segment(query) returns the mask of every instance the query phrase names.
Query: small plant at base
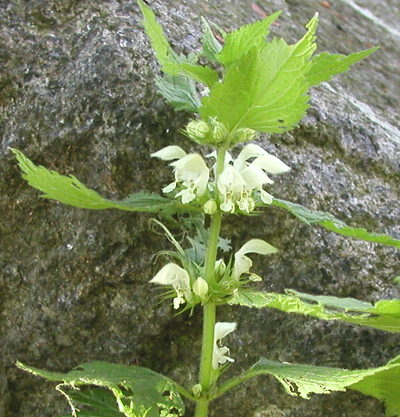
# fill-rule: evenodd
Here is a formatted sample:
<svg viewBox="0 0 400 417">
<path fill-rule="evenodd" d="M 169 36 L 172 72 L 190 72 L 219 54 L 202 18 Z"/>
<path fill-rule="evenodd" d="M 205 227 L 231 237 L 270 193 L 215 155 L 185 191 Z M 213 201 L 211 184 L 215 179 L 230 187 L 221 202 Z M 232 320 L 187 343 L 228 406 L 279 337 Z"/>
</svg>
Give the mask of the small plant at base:
<svg viewBox="0 0 400 417">
<path fill-rule="evenodd" d="M 195 402 L 195 417 L 208 416 L 210 402 L 247 380 L 260 375 L 271 374 L 279 380 L 288 394 L 308 398 L 313 393 L 321 394 L 352 389 L 377 398 L 385 403 L 388 415 L 400 415 L 398 388 L 400 377 L 400 355 L 379 368 L 351 370 L 276 362 L 262 358 L 244 373 L 219 382 L 220 375 L 230 366 L 234 369 L 235 354 L 223 340 L 236 330 L 236 323 L 217 322 L 217 308 L 225 304 L 259 308 L 274 308 L 288 313 L 301 314 L 327 320 L 337 320 L 392 332 L 400 332 L 400 300 L 381 300 L 374 305 L 353 299 L 311 295 L 289 290 L 282 294 L 252 290 L 251 282 L 262 280 L 252 269 L 252 260 L 249 254 L 272 255 L 278 249 L 261 239 L 252 238 L 228 258 L 222 254 L 231 249 L 220 235 L 221 223 L 229 214 L 248 215 L 264 208 L 281 207 L 308 224 L 316 224 L 338 234 L 400 248 L 400 240 L 349 226 L 329 214 L 309 210 L 297 204 L 275 198 L 267 191 L 273 182 L 270 176 L 286 174 L 290 169 L 287 164 L 252 142 L 260 133 L 278 133 L 290 130 L 301 120 L 308 108 L 308 89 L 346 70 L 349 66 L 370 55 L 376 48 L 347 55 L 323 53 L 314 56 L 318 17 L 314 16 L 307 25 L 306 35 L 292 46 L 281 39 L 266 40 L 271 25 L 280 12 L 227 34 L 219 30 L 224 39 L 223 47 L 214 35 L 210 25 L 204 18 L 202 22 L 204 32 L 201 54 L 184 57 L 175 54 L 149 6 L 139 0 L 146 30 L 164 76 L 156 81 L 160 93 L 178 110 L 191 111 L 196 114 L 182 131 L 191 141 L 214 148 L 206 160 L 198 153 L 188 153 L 179 146 L 170 145 L 150 155 L 170 164 L 175 180 L 161 188 L 164 196 L 143 192 L 134 194 L 122 201 L 107 200 L 75 179 L 35 165 L 18 150 L 12 149 L 29 184 L 43 192 L 45 197 L 78 207 L 90 209 L 115 209 L 156 213 L 161 217 L 184 213 L 186 222 L 195 225 L 195 235 L 189 239 L 191 247 L 185 249 L 162 223 L 155 221 L 174 245 L 175 250 L 162 252 L 168 260 L 150 282 L 166 288 L 165 299 L 172 299 L 173 310 L 181 312 L 201 306 L 203 313 L 203 330 L 198 382 L 191 388 L 187 388 L 168 377 L 139 366 L 129 366 L 98 362 L 86 363 L 67 373 L 48 372 L 20 363 L 16 364 L 22 369 L 60 383 L 59 388 L 75 388 L 63 393 L 67 396 L 73 415 L 144 417 L 184 416 L 183 398 Z M 199 97 L 195 82 L 208 86 L 208 95 Z M 199 55 L 213 63 L 213 67 L 198 64 Z M 243 143 L 243 149 L 234 157 L 234 147 Z M 214 68 L 217 64 L 222 67 L 223 77 Z"/>
</svg>

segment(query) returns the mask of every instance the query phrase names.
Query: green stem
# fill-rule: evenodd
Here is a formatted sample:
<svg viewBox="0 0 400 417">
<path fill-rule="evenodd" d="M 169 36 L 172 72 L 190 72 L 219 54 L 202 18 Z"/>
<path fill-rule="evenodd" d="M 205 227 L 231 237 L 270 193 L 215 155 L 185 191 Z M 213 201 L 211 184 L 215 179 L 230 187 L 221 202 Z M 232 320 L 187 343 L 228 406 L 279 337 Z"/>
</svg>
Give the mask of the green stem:
<svg viewBox="0 0 400 417">
<path fill-rule="evenodd" d="M 196 405 L 194 417 L 207 417 L 208 413 L 208 409 L 209 401 L 207 398 L 199 398 L 196 403 Z"/>
<path fill-rule="evenodd" d="M 203 306 L 203 328 L 202 347 L 199 376 L 199 382 L 202 388 L 202 396 L 196 401 L 195 417 L 207 417 L 208 413 L 208 403 L 209 405 L 208 392 L 212 383 L 212 375 L 213 371 L 212 364 L 214 340 L 214 329 L 216 318 L 216 308 L 215 304 L 208 303 Z"/>
<path fill-rule="evenodd" d="M 214 330 L 216 319 L 216 305 L 213 303 L 205 303 L 203 307 L 203 325 L 202 346 L 199 375 L 199 382 L 202 388 L 202 393 L 200 398 L 196 402 L 195 417 L 207 417 L 208 413 L 209 397 L 209 393 L 213 380 L 213 370 L 212 363 L 214 344 Z M 209 239 L 205 259 L 205 280 L 210 283 L 214 278 L 215 264 L 217 256 L 218 244 L 221 226 L 222 215 L 219 208 L 216 213 L 212 215 L 210 228 Z M 217 155 L 217 162 L 216 177 L 223 171 L 226 148 L 219 148 Z M 218 201 L 217 188 L 215 199 Z"/>
<path fill-rule="evenodd" d="M 205 278 L 207 282 L 211 281 L 213 278 L 215 268 L 215 264 L 217 256 L 218 243 L 221 225 L 222 215 L 218 210 L 212 217 L 211 223 L 210 227 L 209 238 L 205 260 Z"/>
<path fill-rule="evenodd" d="M 174 381 L 172 379 L 171 381 L 175 388 L 178 393 L 179 393 L 188 399 L 193 400 L 191 401 L 196 401 L 195 397 L 185 388 Z"/>
<path fill-rule="evenodd" d="M 213 400 L 217 398 L 228 391 L 251 378 L 252 378 L 261 374 L 261 373 L 249 371 L 245 373 L 236 377 L 234 377 L 222 384 L 215 392 L 209 400 Z"/>
<path fill-rule="evenodd" d="M 200 366 L 199 377 L 199 381 L 202 386 L 203 391 L 206 391 L 210 388 L 212 380 L 212 362 L 214 342 L 214 330 L 216 318 L 216 308 L 215 304 L 208 303 L 203 306 L 203 329 L 202 350 Z"/>
</svg>

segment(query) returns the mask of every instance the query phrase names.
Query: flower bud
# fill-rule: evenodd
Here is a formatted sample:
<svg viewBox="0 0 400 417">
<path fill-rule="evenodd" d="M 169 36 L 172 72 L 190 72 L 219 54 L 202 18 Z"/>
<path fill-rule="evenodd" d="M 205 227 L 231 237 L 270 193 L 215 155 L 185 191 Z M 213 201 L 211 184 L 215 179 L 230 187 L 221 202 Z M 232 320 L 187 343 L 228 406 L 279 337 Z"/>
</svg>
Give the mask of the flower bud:
<svg viewBox="0 0 400 417">
<path fill-rule="evenodd" d="M 201 394 L 203 389 L 202 390 L 202 385 L 200 384 L 196 384 L 192 387 L 192 391 L 195 398 L 199 398 Z"/>
<path fill-rule="evenodd" d="M 200 143 L 204 142 L 204 140 L 208 134 L 210 130 L 210 129 L 209 125 L 205 122 L 201 120 L 192 120 L 186 127 L 186 133 L 190 139 Z"/>
<path fill-rule="evenodd" d="M 226 128 L 224 124 L 216 120 L 211 120 L 212 130 L 211 134 L 213 142 L 216 143 L 220 143 L 224 141 L 227 137 L 228 133 Z"/>
<path fill-rule="evenodd" d="M 210 199 L 203 205 L 203 209 L 205 213 L 211 215 L 215 213 L 217 209 L 217 205 L 215 201 L 211 199 Z"/>
<path fill-rule="evenodd" d="M 222 258 L 220 259 L 215 262 L 215 273 L 217 277 L 222 277 L 224 274 L 226 269 L 226 265 Z"/>
<path fill-rule="evenodd" d="M 252 140 L 255 139 L 256 135 L 256 131 L 252 129 L 248 128 L 242 128 L 237 131 L 234 137 L 232 142 L 234 143 L 247 142 Z"/>
<path fill-rule="evenodd" d="M 193 284 L 192 290 L 193 288 L 193 293 L 200 297 L 203 301 L 205 299 L 208 293 L 208 285 L 206 281 L 201 277 L 198 277 Z"/>
</svg>

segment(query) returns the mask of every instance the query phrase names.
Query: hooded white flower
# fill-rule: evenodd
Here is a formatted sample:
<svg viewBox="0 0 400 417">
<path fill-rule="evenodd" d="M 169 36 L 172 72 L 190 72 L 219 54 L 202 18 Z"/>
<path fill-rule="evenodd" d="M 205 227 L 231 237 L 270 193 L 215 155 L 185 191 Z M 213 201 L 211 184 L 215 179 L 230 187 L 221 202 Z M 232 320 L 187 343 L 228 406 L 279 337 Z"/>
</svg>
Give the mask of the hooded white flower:
<svg viewBox="0 0 400 417">
<path fill-rule="evenodd" d="M 288 167 L 285 163 L 275 156 L 270 154 L 258 145 L 254 144 L 247 144 L 242 150 L 239 154 L 234 164 L 237 169 L 242 169 L 246 165 L 248 160 L 252 158 L 257 158 L 250 164 L 258 167 L 271 174 L 279 174 L 284 173 L 290 171 L 290 167 Z"/>
<path fill-rule="evenodd" d="M 212 362 L 213 368 L 217 370 L 220 365 L 224 365 L 227 362 L 234 362 L 234 359 L 229 357 L 229 348 L 225 346 L 220 346 L 220 341 L 225 337 L 236 329 L 236 323 L 226 322 L 216 322 L 214 330 L 214 348 Z"/>
<path fill-rule="evenodd" d="M 253 191 L 259 190 L 262 201 L 266 204 L 272 204 L 273 197 L 263 189 L 264 185 L 273 183 L 266 173 L 277 174 L 286 172 L 291 169 L 275 156 L 271 155 L 259 146 L 254 144 L 249 144 L 244 147 L 235 160 L 228 158 L 224 169 L 217 179 L 217 186 L 223 201 L 220 206 L 221 210 L 233 213 L 237 205 L 239 209 L 248 212 L 252 211 L 255 205 L 253 197 Z M 252 158 L 256 158 L 250 163 L 247 161 Z"/>
<path fill-rule="evenodd" d="M 219 193 L 222 198 L 222 202 L 220 205 L 221 210 L 227 212 L 233 213 L 235 210 L 235 203 L 243 201 L 248 197 L 246 188 L 246 184 L 244 180 L 238 171 L 231 165 L 227 165 L 217 179 L 217 185 Z"/>
<path fill-rule="evenodd" d="M 239 280 L 243 273 L 250 274 L 250 269 L 252 266 L 252 262 L 250 258 L 245 255 L 251 253 L 255 253 L 263 255 L 271 254 L 277 252 L 277 249 L 268 243 L 263 240 L 259 239 L 251 239 L 240 248 L 234 255 L 233 276 L 234 280 Z M 254 274 L 251 274 L 250 279 L 255 280 L 260 280 L 260 277 Z"/>
<path fill-rule="evenodd" d="M 198 197 L 202 196 L 206 191 L 209 178 L 209 170 L 202 157 L 198 154 L 189 154 L 170 165 L 175 167 L 175 176 L 176 182 L 180 182 L 185 188 L 176 195 L 181 197 L 184 204 L 188 203 Z"/>
<path fill-rule="evenodd" d="M 196 198 L 202 196 L 206 191 L 209 178 L 209 170 L 202 157 L 197 153 L 187 154 L 181 147 L 172 145 L 162 149 L 150 155 L 165 160 L 177 160 L 169 164 L 174 167 L 175 177 L 175 181 L 163 188 L 163 193 L 168 193 L 172 191 L 176 188 L 179 182 L 184 188 L 176 194 L 176 197 L 181 197 L 182 204 L 187 204 Z"/>
<path fill-rule="evenodd" d="M 173 300 L 174 309 L 178 309 L 180 305 L 186 302 L 191 300 L 192 296 L 192 292 L 190 286 L 190 278 L 186 270 L 173 263 L 168 263 L 160 270 L 150 282 L 153 283 L 163 285 L 171 285 L 176 292 L 176 296 Z"/>
<path fill-rule="evenodd" d="M 180 147 L 175 145 L 171 145 L 164 148 L 150 155 L 152 157 L 156 157 L 163 160 L 167 161 L 181 158 L 187 155 L 185 151 L 181 148 Z"/>
</svg>

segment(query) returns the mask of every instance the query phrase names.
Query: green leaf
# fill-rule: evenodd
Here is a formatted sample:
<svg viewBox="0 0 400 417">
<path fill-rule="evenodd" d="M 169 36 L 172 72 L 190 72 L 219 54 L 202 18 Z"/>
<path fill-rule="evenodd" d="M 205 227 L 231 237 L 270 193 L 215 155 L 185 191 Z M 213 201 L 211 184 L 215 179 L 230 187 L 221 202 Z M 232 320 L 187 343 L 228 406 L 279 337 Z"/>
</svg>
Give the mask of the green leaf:
<svg viewBox="0 0 400 417">
<path fill-rule="evenodd" d="M 195 80 L 205 84 L 209 87 L 212 87 L 218 80 L 218 73 L 214 70 L 208 67 L 203 66 L 191 63 L 181 62 L 178 64 L 170 65 L 165 72 L 166 72 L 172 75 L 176 75 L 181 74 L 192 78 Z"/>
<path fill-rule="evenodd" d="M 114 201 L 103 198 L 96 192 L 88 188 L 83 184 L 74 176 L 63 176 L 54 171 L 36 165 L 26 157 L 23 153 L 16 149 L 10 149 L 15 155 L 23 174 L 22 177 L 33 187 L 45 193 L 41 197 L 55 200 L 76 207 L 90 209 L 107 209 L 112 208 L 129 211 L 154 212 L 171 212 L 175 211 L 177 204 L 174 200 L 168 199 L 152 193 L 141 192 L 130 195 L 126 200 L 120 201 Z"/>
<path fill-rule="evenodd" d="M 308 399 L 311 393 L 322 394 L 328 394 L 335 391 L 344 391 L 349 388 L 374 397 L 385 403 L 387 416 L 396 416 L 400 415 L 400 363 L 396 362 L 400 357 L 396 357 L 394 362 L 392 361 L 382 367 L 362 370 L 349 370 L 336 368 L 275 362 L 262 357 L 241 379 L 245 379 L 259 375 L 266 374 L 271 374 L 282 384 L 289 395 L 302 397 Z"/>
<path fill-rule="evenodd" d="M 252 48 L 262 49 L 264 47 L 269 31 L 271 24 L 278 18 L 282 11 L 279 11 L 260 21 L 247 25 L 241 27 L 237 30 L 226 35 L 224 40 L 225 42 L 224 47 L 217 57 L 217 58 L 223 65 L 227 67 L 237 61 Z M 220 51 L 214 51 L 218 53 Z"/>
<path fill-rule="evenodd" d="M 161 212 L 167 214 L 172 214 L 177 211 L 178 208 L 185 210 L 185 208 L 189 208 L 172 199 L 165 198 L 157 194 L 153 193 L 142 192 L 138 192 L 130 195 L 124 200 L 116 201 L 109 200 L 114 206 L 110 208 L 116 208 L 122 210 L 132 211 L 149 212 Z"/>
<path fill-rule="evenodd" d="M 308 30 L 305 36 L 297 44 L 290 46 L 281 39 L 268 43 L 262 48 L 254 47 L 235 64 L 228 68 L 224 81 L 212 88 L 209 96 L 203 99 L 200 113 L 203 119 L 214 117 L 224 124 L 231 133 L 240 128 L 249 128 L 263 132 L 272 133 L 282 132 L 290 129 L 300 121 L 308 107 L 308 98 L 306 94 L 309 85 L 303 73 L 307 67 L 307 61 L 315 49 L 315 33 L 317 25 L 317 18 L 315 17 L 307 24 Z"/>
<path fill-rule="evenodd" d="M 318 224 L 326 229 L 344 236 L 352 237 L 358 239 L 395 247 L 400 248 L 400 240 L 388 235 L 369 232 L 363 228 L 355 228 L 349 226 L 329 213 L 318 211 L 312 211 L 298 204 L 283 200 L 278 199 L 274 199 L 271 204 L 285 209 L 288 211 L 301 221 L 309 225 L 314 224 Z"/>
<path fill-rule="evenodd" d="M 68 396 L 75 408 L 77 417 L 123 417 L 124 415 L 118 410 L 118 406 L 115 398 L 111 391 L 103 389 L 92 388 L 88 389 L 84 388 L 80 390 L 72 390 L 68 391 Z M 72 415 L 70 414 L 61 417 L 69 417 Z"/>
<path fill-rule="evenodd" d="M 183 75 L 190 77 L 211 87 L 218 79 L 218 73 L 209 67 L 204 67 L 196 64 L 187 59 L 178 57 L 171 47 L 165 35 L 161 25 L 157 21 L 151 8 L 145 4 L 142 0 L 137 0 L 144 19 L 143 22 L 146 33 L 150 40 L 151 45 L 155 53 L 157 59 L 161 66 L 162 71 L 172 76 Z"/>
<path fill-rule="evenodd" d="M 400 299 L 388 300 L 381 300 L 375 303 L 375 305 L 350 298 L 341 298 L 330 296 L 316 296 L 303 293 L 292 290 L 286 290 L 286 294 L 271 293 L 248 290 L 242 288 L 233 295 L 227 304 L 259 308 L 273 308 L 285 312 L 305 315 L 325 320 L 337 320 L 342 321 L 356 325 L 360 325 L 370 327 L 389 332 L 400 332 Z"/>
<path fill-rule="evenodd" d="M 288 46 L 283 39 L 275 39 L 268 43 L 265 42 L 265 35 L 270 24 L 279 14 L 274 14 L 265 20 L 244 27 L 226 36 L 224 48 L 217 57 L 227 67 L 222 83 L 217 83 L 211 88 L 209 96 L 203 98 L 200 113 L 203 119 L 214 118 L 223 123 L 231 133 L 242 128 L 248 128 L 267 133 L 278 133 L 292 129 L 303 117 L 308 107 L 308 89 L 312 86 L 326 80 L 339 73 L 347 70 L 349 66 L 372 53 L 375 49 L 359 52 L 346 56 L 323 53 L 314 58 L 312 56 L 316 48 L 316 32 L 318 21 L 317 14 L 307 25 L 307 32 L 303 38 L 294 45 Z"/>
<path fill-rule="evenodd" d="M 85 363 L 78 366 L 73 370 L 67 373 L 50 372 L 25 365 L 19 362 L 16 364 L 19 368 L 52 381 L 62 382 L 62 386 L 69 386 L 73 388 L 79 388 L 86 385 L 101 387 L 109 389 L 116 399 L 120 411 L 126 415 L 143 415 L 147 411 L 146 417 L 182 416 L 184 412 L 184 407 L 181 399 L 175 388 L 174 382 L 165 376 L 156 373 L 146 368 L 107 363 L 100 362 Z M 94 400 L 82 397 L 89 405 Z"/>
<path fill-rule="evenodd" d="M 202 55 L 211 61 L 217 61 L 217 56 L 222 49 L 222 45 L 220 43 L 216 38 L 207 20 L 203 17 L 201 17 L 201 25 L 203 33 L 202 39 L 202 43 L 203 49 L 200 55 Z"/>
<path fill-rule="evenodd" d="M 386 416 L 391 417 L 400 415 L 400 356 L 390 361 L 388 365 L 392 365 L 390 368 L 369 376 L 349 387 L 366 395 L 372 396 L 385 403 L 386 407 Z"/>
<path fill-rule="evenodd" d="M 196 89 L 194 82 L 188 78 L 180 76 L 172 76 L 166 75 L 163 77 L 157 77 L 156 84 L 160 93 L 162 94 L 169 104 L 173 106 L 177 111 L 184 110 L 194 112 L 196 113 L 201 104 Z"/>
<path fill-rule="evenodd" d="M 379 48 L 375 47 L 370 49 L 350 54 L 349 56 L 338 54 L 330 54 L 326 52 L 320 54 L 313 58 L 309 65 L 309 69 L 306 74 L 307 80 L 310 86 L 319 84 L 319 83 L 330 80 L 333 76 L 348 70 L 351 65 L 365 58 L 376 51 Z"/>
<path fill-rule="evenodd" d="M 152 48 L 156 56 L 158 61 L 162 67 L 168 66 L 170 62 L 176 60 L 176 56 L 169 43 L 164 33 L 162 26 L 158 23 L 152 10 L 141 0 L 137 0 L 142 13 L 144 19 L 143 22 L 147 36 L 149 37 Z"/>
</svg>

